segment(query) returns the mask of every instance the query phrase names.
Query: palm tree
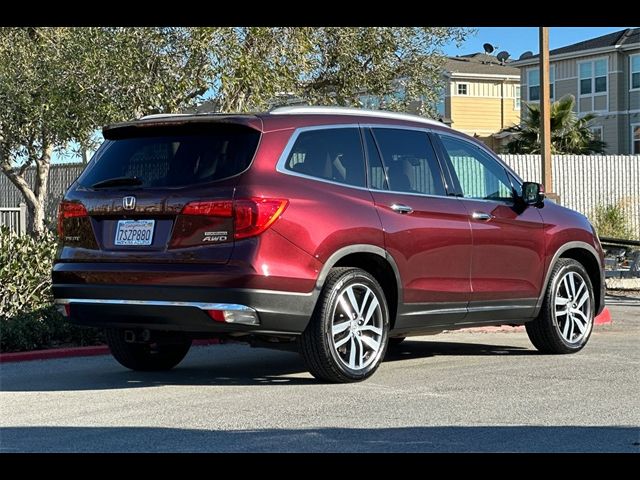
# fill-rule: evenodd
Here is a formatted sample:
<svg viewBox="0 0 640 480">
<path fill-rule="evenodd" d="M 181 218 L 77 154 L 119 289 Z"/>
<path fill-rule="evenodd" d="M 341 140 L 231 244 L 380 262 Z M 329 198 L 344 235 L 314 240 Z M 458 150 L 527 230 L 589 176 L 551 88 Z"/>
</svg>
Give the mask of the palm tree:
<svg viewBox="0 0 640 480">
<path fill-rule="evenodd" d="M 595 139 L 588 125 L 590 121 L 597 117 L 593 114 L 587 114 L 579 119 L 573 110 L 575 103 L 575 97 L 570 94 L 551 104 L 550 118 L 551 122 L 551 151 L 555 154 L 583 154 L 604 153 L 605 142 Z M 540 154 L 540 108 L 538 104 L 526 105 L 528 114 L 520 126 L 514 127 L 511 131 L 517 132 L 515 139 L 509 142 L 506 146 L 507 153 L 522 154 Z"/>
</svg>

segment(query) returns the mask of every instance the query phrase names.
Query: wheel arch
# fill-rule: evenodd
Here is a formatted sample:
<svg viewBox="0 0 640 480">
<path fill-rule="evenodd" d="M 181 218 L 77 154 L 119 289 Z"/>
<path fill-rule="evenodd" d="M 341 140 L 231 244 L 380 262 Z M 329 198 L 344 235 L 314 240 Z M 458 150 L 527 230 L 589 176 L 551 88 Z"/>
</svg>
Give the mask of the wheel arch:
<svg viewBox="0 0 640 480">
<path fill-rule="evenodd" d="M 398 268 L 394 258 L 385 250 L 378 246 L 366 244 L 357 244 L 341 248 L 331 255 L 325 263 L 316 282 L 316 291 L 318 292 L 322 289 L 329 271 L 335 267 L 354 267 L 363 269 L 372 275 L 379 282 L 387 297 L 390 317 L 390 329 L 394 327 L 398 306 L 402 300 L 402 285 Z"/>
<path fill-rule="evenodd" d="M 596 305 L 595 315 L 600 313 L 604 307 L 604 288 L 603 265 L 601 264 L 599 254 L 593 246 L 584 242 L 574 241 L 562 245 L 555 253 L 547 269 L 541 292 L 536 305 L 536 316 L 538 315 L 543 302 L 545 293 L 549 283 L 552 270 L 557 261 L 561 258 L 570 258 L 579 262 L 586 270 L 593 286 Z"/>
</svg>

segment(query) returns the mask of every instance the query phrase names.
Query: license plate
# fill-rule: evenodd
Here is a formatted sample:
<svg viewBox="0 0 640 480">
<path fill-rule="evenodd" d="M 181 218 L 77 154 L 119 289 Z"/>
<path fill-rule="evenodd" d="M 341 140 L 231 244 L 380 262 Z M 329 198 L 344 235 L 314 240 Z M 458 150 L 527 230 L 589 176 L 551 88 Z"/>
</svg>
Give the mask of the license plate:
<svg viewBox="0 0 640 480">
<path fill-rule="evenodd" d="M 153 235 L 155 220 L 119 220 L 116 229 L 114 244 L 118 246 L 147 246 L 152 244 Z"/>
</svg>

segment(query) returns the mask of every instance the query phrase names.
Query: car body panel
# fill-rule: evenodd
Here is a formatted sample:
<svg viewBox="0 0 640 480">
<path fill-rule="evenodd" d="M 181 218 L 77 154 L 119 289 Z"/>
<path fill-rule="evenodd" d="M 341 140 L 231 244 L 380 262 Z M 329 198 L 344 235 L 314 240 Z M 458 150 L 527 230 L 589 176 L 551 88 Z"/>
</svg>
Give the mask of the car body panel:
<svg viewBox="0 0 640 480">
<path fill-rule="evenodd" d="M 256 308 L 262 324 L 258 326 L 215 324 L 201 312 L 178 306 L 164 312 L 148 305 L 120 306 L 93 306 L 71 307 L 72 320 L 85 325 L 129 327 L 138 327 L 213 333 L 299 334 L 306 328 L 329 270 L 350 255 L 367 253 L 388 263 L 395 279 L 398 301 L 394 335 L 427 333 L 474 324 L 522 323 L 536 316 L 552 264 L 569 248 L 581 248 L 593 255 L 602 269 L 602 250 L 589 222 L 581 215 L 546 200 L 543 205 L 521 208 L 447 196 L 409 195 L 345 185 L 280 170 L 276 167 L 298 129 L 318 126 L 375 125 L 448 132 L 479 145 L 476 140 L 440 125 L 417 121 L 348 114 L 307 114 L 285 115 L 260 114 L 256 115 L 193 115 L 142 120 L 105 128 L 108 137 L 148 126 L 215 122 L 240 124 L 262 132 L 251 167 L 231 178 L 204 185 L 156 191 L 129 189 L 88 190 L 73 183 L 64 200 L 83 203 L 89 212 L 88 220 L 67 220 L 80 239 L 63 241 L 53 268 L 54 298 L 124 298 L 132 300 L 158 300 L 236 303 Z M 284 198 L 289 203 L 275 222 L 259 236 L 214 245 L 195 245 L 172 249 L 167 242 L 184 205 L 192 201 L 246 198 L 251 197 Z M 117 248 L 110 240 L 116 220 L 125 218 L 154 218 L 161 230 L 149 249 Z M 488 223 L 476 222 L 469 216 L 477 209 L 489 210 L 494 218 Z M 405 216 L 388 208 L 393 202 L 410 203 L 415 212 Z M 123 196 L 136 195 L 136 212 L 124 212 Z"/>
</svg>

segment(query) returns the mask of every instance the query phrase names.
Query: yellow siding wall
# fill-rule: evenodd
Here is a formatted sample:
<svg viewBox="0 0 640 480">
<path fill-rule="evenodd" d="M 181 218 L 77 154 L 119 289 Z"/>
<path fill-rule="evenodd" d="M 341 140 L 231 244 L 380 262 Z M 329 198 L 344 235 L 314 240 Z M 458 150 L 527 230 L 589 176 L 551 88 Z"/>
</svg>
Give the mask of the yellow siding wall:
<svg viewBox="0 0 640 480">
<path fill-rule="evenodd" d="M 448 93 L 450 97 L 446 99 L 447 114 L 452 120 L 452 127 L 470 135 L 487 136 L 520 123 L 520 110 L 516 110 L 515 99 L 515 87 L 519 82 L 509 82 L 502 85 L 499 81 L 468 79 L 457 79 L 450 82 Z M 468 95 L 457 95 L 458 86 L 459 82 L 467 84 Z"/>
<path fill-rule="evenodd" d="M 469 97 L 459 96 L 451 97 L 452 127 L 472 135 L 476 134 L 483 136 L 498 132 L 504 128 L 510 127 L 520 122 L 520 111 L 514 109 L 514 98 L 508 98 L 505 99 L 495 98 Z"/>
</svg>

